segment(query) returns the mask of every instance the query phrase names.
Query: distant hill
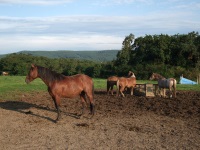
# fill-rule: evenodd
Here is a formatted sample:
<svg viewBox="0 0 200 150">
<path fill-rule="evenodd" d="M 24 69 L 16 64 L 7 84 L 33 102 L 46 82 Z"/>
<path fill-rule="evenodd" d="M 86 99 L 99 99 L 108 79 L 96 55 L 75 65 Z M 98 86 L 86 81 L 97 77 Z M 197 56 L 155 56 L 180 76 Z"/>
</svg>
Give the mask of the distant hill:
<svg viewBox="0 0 200 150">
<path fill-rule="evenodd" d="M 35 56 L 41 56 L 51 58 L 68 58 L 84 60 L 100 61 L 102 62 L 109 61 L 113 61 L 111 60 L 116 59 L 116 56 L 119 50 L 110 50 L 92 51 L 66 51 L 62 50 L 64 51 L 21 51 L 17 53 L 28 54 Z M 5 55 L 0 55 L 0 58 L 7 56 Z"/>
</svg>

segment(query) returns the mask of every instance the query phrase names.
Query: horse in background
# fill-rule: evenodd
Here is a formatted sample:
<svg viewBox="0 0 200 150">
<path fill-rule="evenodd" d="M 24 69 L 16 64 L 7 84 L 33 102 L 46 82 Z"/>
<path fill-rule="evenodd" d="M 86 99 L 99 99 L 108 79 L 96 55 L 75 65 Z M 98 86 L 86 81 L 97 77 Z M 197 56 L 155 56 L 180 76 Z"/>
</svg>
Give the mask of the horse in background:
<svg viewBox="0 0 200 150">
<path fill-rule="evenodd" d="M 165 89 L 167 89 L 165 88 L 169 89 L 169 99 L 171 95 L 172 92 L 172 97 L 176 98 L 176 86 L 177 82 L 176 79 L 172 78 L 169 78 L 167 79 L 161 75 L 157 73 L 153 73 L 150 78 L 150 80 L 156 80 L 158 81 L 158 85 L 160 90 L 160 93 L 161 97 L 163 95 L 163 97 L 166 97 Z M 161 90 L 162 92 L 163 94 L 161 94 Z"/>
<path fill-rule="evenodd" d="M 86 96 L 87 96 L 90 102 L 90 111 L 93 117 L 94 113 L 94 109 L 95 105 L 94 100 L 94 86 L 92 78 L 88 76 L 83 74 L 79 74 L 71 76 L 65 76 L 61 74 L 55 72 L 43 67 L 34 65 L 32 64 L 28 74 L 26 77 L 25 81 L 27 84 L 37 78 L 41 78 L 43 82 L 47 85 L 48 89 L 48 91 L 54 102 L 55 106 L 57 110 L 57 117 L 56 121 L 60 120 L 60 101 L 61 97 L 69 98 L 73 98 L 79 96 L 82 102 L 82 111 L 81 115 L 83 114 L 85 105 L 86 105 Z"/>
<path fill-rule="evenodd" d="M 117 95 L 119 96 L 120 93 L 123 97 L 125 97 L 123 92 L 125 89 L 126 88 L 130 88 L 131 92 L 131 95 L 133 95 L 133 90 L 136 85 L 136 78 L 133 72 L 131 71 L 129 71 L 128 76 L 129 77 L 120 77 L 117 81 L 117 88 L 118 90 Z"/>
<path fill-rule="evenodd" d="M 9 73 L 7 72 L 2 72 L 2 75 L 5 76 L 9 75 Z"/>
<path fill-rule="evenodd" d="M 119 77 L 115 76 L 110 76 L 112 77 L 108 77 L 107 80 L 107 92 L 108 96 L 110 91 L 112 96 L 113 94 L 113 89 L 114 85 L 117 85 L 117 81 Z"/>
</svg>

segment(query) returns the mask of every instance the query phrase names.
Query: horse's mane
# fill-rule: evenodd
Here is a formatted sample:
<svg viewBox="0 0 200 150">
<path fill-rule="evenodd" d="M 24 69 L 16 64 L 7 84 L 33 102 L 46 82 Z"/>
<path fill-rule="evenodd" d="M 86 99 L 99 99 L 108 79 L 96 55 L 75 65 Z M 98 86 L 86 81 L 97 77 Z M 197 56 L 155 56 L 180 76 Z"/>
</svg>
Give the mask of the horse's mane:
<svg viewBox="0 0 200 150">
<path fill-rule="evenodd" d="M 165 77 L 157 73 L 153 73 L 154 75 L 155 76 L 157 77 L 155 78 L 161 79 L 165 78 Z"/>
<path fill-rule="evenodd" d="M 40 76 L 40 78 L 42 78 L 50 82 L 57 80 L 58 81 L 62 80 L 66 77 L 65 76 L 56 72 L 50 70 L 46 68 L 39 66 L 37 66 L 38 72 L 38 73 Z"/>
</svg>

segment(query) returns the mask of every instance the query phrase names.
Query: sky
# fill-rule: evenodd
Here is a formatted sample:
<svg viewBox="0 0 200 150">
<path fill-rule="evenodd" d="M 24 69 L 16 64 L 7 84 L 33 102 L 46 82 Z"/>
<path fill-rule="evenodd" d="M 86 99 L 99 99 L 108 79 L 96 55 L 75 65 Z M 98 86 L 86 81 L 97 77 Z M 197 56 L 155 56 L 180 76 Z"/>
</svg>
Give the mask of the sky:
<svg viewBox="0 0 200 150">
<path fill-rule="evenodd" d="M 17 52 L 24 50 L 112 50 L 121 49 L 124 38 L 131 33 L 135 35 L 135 38 L 147 35 L 155 35 L 166 34 L 170 35 L 181 34 L 187 34 L 193 31 L 200 33 L 200 0 L 0 0 L 0 54 L 5 54 Z"/>
</svg>

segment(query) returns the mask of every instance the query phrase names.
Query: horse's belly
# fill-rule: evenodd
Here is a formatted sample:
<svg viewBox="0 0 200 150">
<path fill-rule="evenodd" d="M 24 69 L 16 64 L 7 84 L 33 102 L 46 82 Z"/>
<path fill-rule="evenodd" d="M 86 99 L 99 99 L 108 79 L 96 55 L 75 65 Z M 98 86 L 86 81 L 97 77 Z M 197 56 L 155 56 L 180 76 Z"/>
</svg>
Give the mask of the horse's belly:
<svg viewBox="0 0 200 150">
<path fill-rule="evenodd" d="M 81 94 L 82 90 L 78 89 L 67 89 L 69 88 L 65 89 L 59 94 L 63 97 L 69 98 L 73 98 L 79 96 Z"/>
<path fill-rule="evenodd" d="M 52 89 L 52 91 L 53 95 L 57 95 L 61 97 L 69 98 L 73 98 L 79 96 L 83 90 L 82 89 L 77 87 L 78 86 L 68 86 L 62 85 L 64 86 L 58 86 Z"/>
</svg>

